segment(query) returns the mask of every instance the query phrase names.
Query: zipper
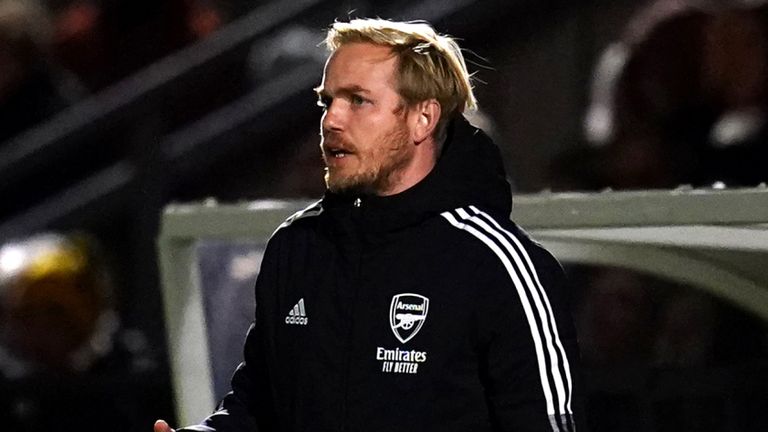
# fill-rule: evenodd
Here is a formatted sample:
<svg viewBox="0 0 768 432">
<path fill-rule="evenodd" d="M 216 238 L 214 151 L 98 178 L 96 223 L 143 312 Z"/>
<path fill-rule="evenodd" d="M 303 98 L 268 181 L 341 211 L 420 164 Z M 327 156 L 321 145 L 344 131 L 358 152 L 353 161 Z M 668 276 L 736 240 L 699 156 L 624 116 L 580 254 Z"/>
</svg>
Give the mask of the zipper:
<svg viewBox="0 0 768 432">
<path fill-rule="evenodd" d="M 345 432 L 349 429 L 348 409 L 349 389 L 352 366 L 352 354 L 354 347 L 353 343 L 356 323 L 354 318 L 355 316 L 355 309 L 357 305 L 361 279 L 362 258 L 363 258 L 362 244 L 359 227 L 362 211 L 362 201 L 359 197 L 354 200 L 350 215 L 354 231 L 353 240 L 355 243 L 354 254 L 356 254 L 356 266 L 354 270 L 354 275 L 352 279 L 352 309 L 347 333 L 346 348 L 345 369 L 343 387 L 342 410 L 340 432 Z"/>
</svg>

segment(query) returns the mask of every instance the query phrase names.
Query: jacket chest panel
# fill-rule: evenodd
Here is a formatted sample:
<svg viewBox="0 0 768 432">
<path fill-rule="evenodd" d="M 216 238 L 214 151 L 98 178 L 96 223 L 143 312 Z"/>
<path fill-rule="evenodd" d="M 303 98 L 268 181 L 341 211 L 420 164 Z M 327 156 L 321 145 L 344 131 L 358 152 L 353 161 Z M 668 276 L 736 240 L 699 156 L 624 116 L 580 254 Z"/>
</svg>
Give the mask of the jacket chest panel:
<svg viewBox="0 0 768 432">
<path fill-rule="evenodd" d="M 355 256 L 345 256 L 335 251 L 314 254 L 299 267 L 293 269 L 289 282 L 281 291 L 282 315 L 278 324 L 282 337 L 284 360 L 306 370 L 335 371 L 344 374 L 349 362 L 340 352 L 349 353 L 358 374 L 382 374 L 425 375 L 432 369 L 444 368 L 456 364 L 457 356 L 470 358 L 473 330 L 473 297 L 475 289 L 467 278 L 467 263 L 450 262 L 433 253 L 429 262 L 424 262 L 424 254 L 417 248 L 379 248 L 365 251 Z M 407 364 L 389 364 L 391 358 L 422 357 L 421 352 L 429 353 L 430 360 Z"/>
</svg>

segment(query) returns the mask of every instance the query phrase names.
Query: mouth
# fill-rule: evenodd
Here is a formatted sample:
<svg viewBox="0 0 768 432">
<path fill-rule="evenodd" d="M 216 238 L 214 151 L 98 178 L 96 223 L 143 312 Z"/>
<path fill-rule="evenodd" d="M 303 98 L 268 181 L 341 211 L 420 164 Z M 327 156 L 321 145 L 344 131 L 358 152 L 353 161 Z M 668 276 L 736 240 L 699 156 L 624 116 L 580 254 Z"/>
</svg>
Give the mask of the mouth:
<svg viewBox="0 0 768 432">
<path fill-rule="evenodd" d="M 347 151 L 339 149 L 335 150 L 330 150 L 329 149 L 328 154 L 332 157 L 330 158 L 341 159 L 352 153 Z"/>
<path fill-rule="evenodd" d="M 324 150 L 327 158 L 332 159 L 342 159 L 355 153 L 346 147 L 338 145 L 329 145 L 324 148 Z"/>
</svg>

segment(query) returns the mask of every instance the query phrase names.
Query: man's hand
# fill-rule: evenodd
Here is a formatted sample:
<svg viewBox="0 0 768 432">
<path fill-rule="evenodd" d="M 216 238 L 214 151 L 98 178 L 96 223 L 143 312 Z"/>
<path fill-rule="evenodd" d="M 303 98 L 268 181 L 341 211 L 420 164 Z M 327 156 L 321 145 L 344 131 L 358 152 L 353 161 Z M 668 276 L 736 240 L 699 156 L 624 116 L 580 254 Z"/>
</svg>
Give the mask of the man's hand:
<svg viewBox="0 0 768 432">
<path fill-rule="evenodd" d="M 154 432 L 175 432 L 175 430 L 170 427 L 164 420 L 157 420 L 154 425 Z"/>
</svg>

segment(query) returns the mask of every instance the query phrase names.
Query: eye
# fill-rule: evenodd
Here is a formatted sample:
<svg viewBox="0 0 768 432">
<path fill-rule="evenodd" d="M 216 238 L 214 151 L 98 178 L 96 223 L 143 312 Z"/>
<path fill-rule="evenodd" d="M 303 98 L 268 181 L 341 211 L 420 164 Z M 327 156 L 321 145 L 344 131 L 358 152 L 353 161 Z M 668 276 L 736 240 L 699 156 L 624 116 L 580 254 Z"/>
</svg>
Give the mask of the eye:
<svg viewBox="0 0 768 432">
<path fill-rule="evenodd" d="M 356 94 L 352 94 L 350 97 L 350 101 L 352 105 L 359 106 L 364 104 L 367 100 L 360 96 Z"/>
</svg>

